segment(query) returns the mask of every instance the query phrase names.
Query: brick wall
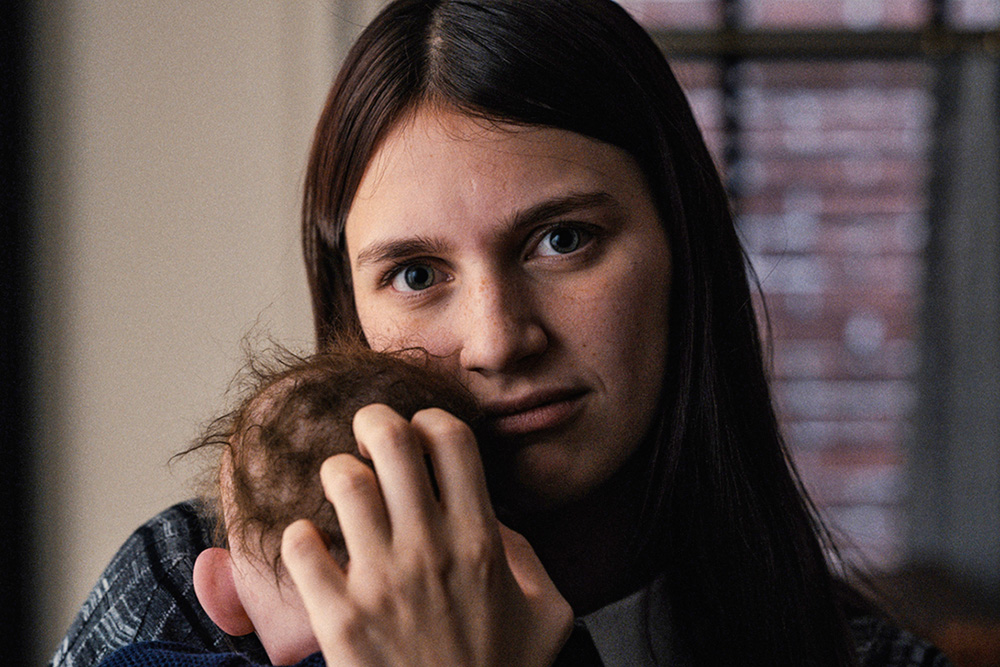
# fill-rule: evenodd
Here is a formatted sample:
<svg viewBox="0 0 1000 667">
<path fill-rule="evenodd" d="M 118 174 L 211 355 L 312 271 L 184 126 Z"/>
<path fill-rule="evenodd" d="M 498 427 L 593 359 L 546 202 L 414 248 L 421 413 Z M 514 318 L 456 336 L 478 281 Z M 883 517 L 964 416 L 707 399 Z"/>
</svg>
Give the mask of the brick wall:
<svg viewBox="0 0 1000 667">
<path fill-rule="evenodd" d="M 932 113 L 927 67 L 917 63 L 872 63 L 746 62 L 737 69 L 738 161 L 728 167 L 739 227 L 761 283 L 771 322 L 775 398 L 786 436 L 802 477 L 832 528 L 841 535 L 846 556 L 878 566 L 892 566 L 901 558 L 904 446 L 915 396 L 916 338 L 924 240 L 926 236 L 925 208 Z M 722 143 L 719 68 L 705 63 L 677 63 L 675 67 L 717 155 Z"/>
<path fill-rule="evenodd" d="M 773 61 L 741 63 L 736 70 L 737 162 L 726 166 L 741 233 L 761 283 L 770 315 L 774 394 L 782 425 L 799 472 L 850 560 L 889 569 L 903 559 L 905 450 L 916 394 L 917 344 L 933 114 L 930 67 L 920 62 L 844 62 Z M 747 25 L 765 27 L 916 27 L 927 21 L 930 6 L 921 0 L 744 0 L 740 13 Z M 706 134 L 710 148 L 718 157 L 723 147 L 721 73 L 716 62 L 677 62 L 673 63 Z M 720 3 L 710 0 L 634 0 L 623 3 L 648 26 L 713 27 L 721 21 Z M 952 6 L 952 13 L 977 11 Z"/>
<path fill-rule="evenodd" d="M 873 62 L 844 60 L 838 62 L 778 61 L 740 63 L 736 70 L 737 162 L 725 166 L 742 235 L 761 283 L 770 315 L 775 400 L 792 455 L 807 486 L 850 559 L 878 567 L 893 568 L 904 558 L 905 453 L 916 396 L 918 326 L 927 225 L 927 196 L 934 117 L 931 64 L 924 62 Z M 929 0 L 741 0 L 738 14 L 744 26 L 766 28 L 921 28 L 931 18 Z M 689 61 L 673 63 L 716 157 L 725 144 L 719 64 Z M 721 25 L 723 4 L 718 0 L 622 0 L 622 4 L 648 27 L 711 28 Z M 1000 3 L 996 0 L 947 0 L 945 19 L 958 29 L 995 29 L 1000 22 Z"/>
<path fill-rule="evenodd" d="M 773 329 L 775 396 L 790 444 L 805 481 L 830 522 L 877 564 L 889 565 L 900 557 L 903 446 L 915 397 L 917 314 L 921 285 L 931 113 L 926 66 L 914 63 L 830 63 L 787 65 L 746 64 L 742 69 L 740 161 L 735 167 L 740 195 L 737 201 L 740 224 L 769 305 Z"/>
</svg>

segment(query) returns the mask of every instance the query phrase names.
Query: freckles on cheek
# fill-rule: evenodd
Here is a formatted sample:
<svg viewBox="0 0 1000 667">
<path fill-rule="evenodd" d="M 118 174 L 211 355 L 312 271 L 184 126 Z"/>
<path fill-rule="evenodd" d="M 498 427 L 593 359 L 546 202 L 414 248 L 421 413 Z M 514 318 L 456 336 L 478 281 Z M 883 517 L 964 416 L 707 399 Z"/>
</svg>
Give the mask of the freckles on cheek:
<svg viewBox="0 0 1000 667">
<path fill-rule="evenodd" d="M 368 344 L 373 350 L 381 352 L 397 350 L 407 347 L 412 347 L 416 344 L 409 340 L 406 332 L 414 330 L 405 323 L 405 321 L 394 317 L 389 317 L 374 304 L 365 304 L 368 308 L 362 308 L 359 303 L 358 316 L 362 331 Z"/>
<path fill-rule="evenodd" d="M 381 352 L 400 348 L 400 332 L 397 327 L 392 326 L 388 323 L 372 317 L 367 313 L 359 309 L 358 314 L 361 327 L 368 344 L 373 350 Z"/>
<path fill-rule="evenodd" d="M 665 354 L 667 318 L 667 300 L 668 292 L 667 279 L 657 274 L 653 275 L 639 264 L 618 287 L 613 299 L 617 331 L 616 336 L 622 343 L 620 350 L 623 356 L 629 359 L 643 357 L 642 351 L 658 354 Z"/>
<path fill-rule="evenodd" d="M 584 289 L 577 290 L 573 297 L 564 299 L 565 306 L 561 329 L 568 340 L 573 342 L 580 354 L 591 363 L 598 363 L 603 367 L 608 365 L 619 366 L 630 359 L 634 352 L 632 341 L 635 337 L 637 325 L 635 310 L 636 293 L 623 284 L 623 280 L 604 279 L 589 282 Z"/>
<path fill-rule="evenodd" d="M 439 326 L 429 326 L 427 323 L 409 318 L 387 318 L 383 315 L 378 317 L 366 318 L 359 313 L 363 331 L 370 347 L 377 351 L 392 351 L 410 348 L 418 348 L 426 351 L 434 356 L 443 358 L 453 356 L 455 351 L 449 343 L 452 337 Z"/>
</svg>

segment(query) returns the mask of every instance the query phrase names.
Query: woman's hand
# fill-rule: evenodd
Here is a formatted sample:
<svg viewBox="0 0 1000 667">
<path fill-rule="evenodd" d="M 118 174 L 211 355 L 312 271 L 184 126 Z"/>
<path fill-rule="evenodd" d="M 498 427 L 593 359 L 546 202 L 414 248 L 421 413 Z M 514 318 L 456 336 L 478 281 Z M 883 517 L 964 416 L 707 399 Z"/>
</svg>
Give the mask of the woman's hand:
<svg viewBox="0 0 1000 667">
<path fill-rule="evenodd" d="M 456 418 L 439 408 L 420 411 L 409 422 L 385 405 L 370 405 L 357 412 L 353 427 L 362 453 L 373 461 L 375 472 L 350 455 L 339 455 L 326 460 L 320 473 L 325 493 L 336 509 L 351 560 L 345 571 L 334 561 L 316 528 L 305 519 L 289 526 L 284 533 L 281 556 L 306 606 L 313 630 L 329 665 L 431 665 L 436 666 L 550 665 L 572 631 L 572 613 L 525 539 L 497 522 L 490 503 L 478 451 L 471 429 Z M 430 457 L 439 491 L 436 498 L 424 456 Z"/>
</svg>

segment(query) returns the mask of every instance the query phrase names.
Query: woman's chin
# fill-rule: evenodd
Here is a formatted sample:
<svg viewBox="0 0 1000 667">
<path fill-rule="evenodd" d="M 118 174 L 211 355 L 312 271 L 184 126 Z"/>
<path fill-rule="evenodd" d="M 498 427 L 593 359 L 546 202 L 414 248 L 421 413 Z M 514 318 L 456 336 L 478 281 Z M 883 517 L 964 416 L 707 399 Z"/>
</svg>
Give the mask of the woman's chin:
<svg viewBox="0 0 1000 667">
<path fill-rule="evenodd" d="M 586 497 L 593 488 L 600 485 L 602 480 L 590 480 L 583 476 L 565 453 L 537 445 L 524 448 L 517 452 L 508 464 L 492 470 L 490 485 L 491 492 L 499 517 L 506 513 L 514 515 L 527 515 L 558 510 Z"/>
</svg>

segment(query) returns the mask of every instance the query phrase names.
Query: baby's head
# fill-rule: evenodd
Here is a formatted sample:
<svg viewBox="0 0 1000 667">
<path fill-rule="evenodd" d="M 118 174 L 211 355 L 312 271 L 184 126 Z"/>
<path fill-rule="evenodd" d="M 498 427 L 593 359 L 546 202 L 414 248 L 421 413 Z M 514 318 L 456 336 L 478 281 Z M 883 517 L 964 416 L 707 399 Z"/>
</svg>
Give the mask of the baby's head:
<svg viewBox="0 0 1000 667">
<path fill-rule="evenodd" d="M 309 518 L 329 539 L 331 554 L 344 565 L 348 556 L 332 505 L 326 500 L 318 477 L 322 461 L 337 453 L 358 453 L 351 426 L 355 411 L 370 403 L 385 403 L 407 418 L 423 408 L 439 407 L 473 424 L 478 416 L 472 396 L 453 378 L 430 370 L 419 360 L 346 345 L 306 358 L 288 356 L 264 370 L 258 362 L 250 366 L 248 393 L 235 411 L 217 420 L 194 448 L 220 447 L 219 464 L 207 500 L 214 506 L 221 519 L 215 547 L 202 552 L 195 563 L 194 589 L 205 611 L 222 630 L 234 636 L 256 631 L 274 665 L 291 664 L 318 650 L 303 605 L 280 561 L 280 542 L 283 529 L 298 518 Z"/>
</svg>

